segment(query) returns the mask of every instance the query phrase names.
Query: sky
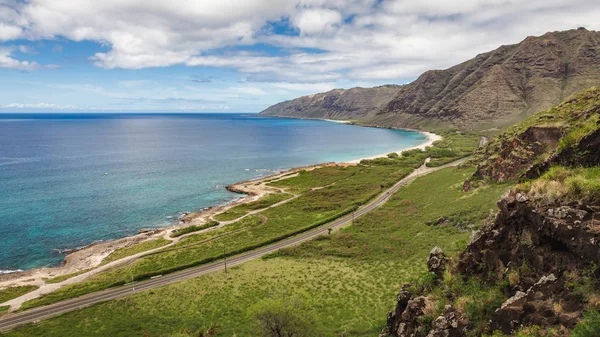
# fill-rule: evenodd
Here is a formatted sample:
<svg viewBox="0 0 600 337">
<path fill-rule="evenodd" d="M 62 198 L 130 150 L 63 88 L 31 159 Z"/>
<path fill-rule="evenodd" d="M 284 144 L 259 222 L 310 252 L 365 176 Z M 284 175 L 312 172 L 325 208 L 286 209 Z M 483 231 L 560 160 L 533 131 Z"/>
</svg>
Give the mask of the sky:
<svg viewBox="0 0 600 337">
<path fill-rule="evenodd" d="M 517 43 L 531 35 L 541 35 L 548 31 L 572 29 L 582 26 L 592 30 L 600 30 L 600 0 L 458 0 L 208 0 L 0 0 L 0 112 L 258 112 L 277 102 L 331 89 L 409 83 L 428 69 L 443 69 L 505 44 Z"/>
</svg>

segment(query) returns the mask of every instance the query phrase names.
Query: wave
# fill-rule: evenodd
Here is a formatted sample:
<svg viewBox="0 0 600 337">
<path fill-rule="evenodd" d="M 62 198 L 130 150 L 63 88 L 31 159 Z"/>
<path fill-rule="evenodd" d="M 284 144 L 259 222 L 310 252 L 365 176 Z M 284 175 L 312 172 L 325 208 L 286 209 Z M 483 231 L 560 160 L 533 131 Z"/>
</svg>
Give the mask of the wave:
<svg viewBox="0 0 600 337">
<path fill-rule="evenodd" d="M 0 269 L 0 275 L 16 273 L 21 272 L 22 272 L 24 271 L 20 269 L 12 270 L 4 270 Z"/>
<path fill-rule="evenodd" d="M 0 157 L 0 166 L 10 165 L 19 164 L 38 161 L 41 159 L 37 157 Z"/>
</svg>

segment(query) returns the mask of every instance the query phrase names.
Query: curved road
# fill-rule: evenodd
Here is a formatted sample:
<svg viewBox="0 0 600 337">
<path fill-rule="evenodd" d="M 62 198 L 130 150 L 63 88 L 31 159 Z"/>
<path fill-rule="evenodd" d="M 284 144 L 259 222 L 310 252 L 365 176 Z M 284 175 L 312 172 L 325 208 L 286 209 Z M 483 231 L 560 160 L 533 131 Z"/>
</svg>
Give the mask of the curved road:
<svg viewBox="0 0 600 337">
<path fill-rule="evenodd" d="M 192 268 L 155 278 L 125 285 L 121 287 L 108 289 L 100 292 L 88 294 L 80 297 L 59 302 L 50 305 L 12 314 L 8 314 L 0 318 L 0 332 L 5 332 L 23 324 L 34 322 L 105 301 L 116 299 L 133 294 L 221 270 L 225 269 L 225 261 L 219 261 Z M 327 233 L 329 228 L 336 229 L 350 223 L 354 218 L 358 218 L 382 205 L 397 191 L 420 176 L 448 167 L 457 166 L 468 158 L 464 158 L 436 168 L 426 168 L 425 164 L 398 182 L 389 189 L 367 204 L 352 213 L 339 218 L 329 223 L 273 244 L 226 259 L 227 267 L 232 267 L 287 247 L 293 246 Z"/>
</svg>

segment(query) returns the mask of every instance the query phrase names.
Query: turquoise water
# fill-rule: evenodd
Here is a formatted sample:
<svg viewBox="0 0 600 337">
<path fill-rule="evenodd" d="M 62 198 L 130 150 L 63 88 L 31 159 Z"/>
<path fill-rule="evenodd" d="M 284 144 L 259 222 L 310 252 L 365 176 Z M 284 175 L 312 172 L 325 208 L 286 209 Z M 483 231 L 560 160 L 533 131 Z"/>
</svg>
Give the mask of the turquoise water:
<svg viewBox="0 0 600 337">
<path fill-rule="evenodd" d="M 139 229 L 167 225 L 183 211 L 192 211 L 227 202 L 239 197 L 225 189 L 225 185 L 270 174 L 278 170 L 329 161 L 345 161 L 389 152 L 418 145 L 426 141 L 426 137 L 416 132 L 359 127 L 323 121 L 268 118 L 247 114 L 163 114 L 158 115 L 104 114 L 75 115 L 71 114 L 0 114 L 0 235 L 2 246 L 0 253 L 0 270 L 26 269 L 60 264 L 63 258 L 56 250 L 79 247 L 101 240 L 109 240 L 137 233 Z"/>
</svg>

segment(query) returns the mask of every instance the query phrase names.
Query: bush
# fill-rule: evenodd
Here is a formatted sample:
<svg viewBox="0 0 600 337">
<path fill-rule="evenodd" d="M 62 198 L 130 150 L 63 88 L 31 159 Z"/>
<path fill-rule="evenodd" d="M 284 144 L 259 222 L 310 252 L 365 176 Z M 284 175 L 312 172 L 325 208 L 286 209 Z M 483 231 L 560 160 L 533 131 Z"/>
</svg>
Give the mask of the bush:
<svg viewBox="0 0 600 337">
<path fill-rule="evenodd" d="M 591 311 L 584 314 L 584 319 L 579 322 L 574 329 L 571 335 L 573 337 L 595 337 L 600 336 L 600 313 L 597 311 Z"/>
<path fill-rule="evenodd" d="M 249 314 L 256 324 L 255 328 L 257 335 L 268 337 L 289 337 L 287 336 L 307 337 L 318 336 L 316 325 L 317 320 L 315 315 L 303 302 L 298 299 L 293 298 L 291 299 L 265 299 L 249 308 Z"/>
<path fill-rule="evenodd" d="M 171 235 L 172 238 L 178 237 L 186 234 L 194 232 L 199 231 L 213 227 L 218 226 L 220 223 L 216 221 L 210 221 L 202 225 L 196 225 L 185 227 L 181 229 L 174 231 Z"/>
</svg>

